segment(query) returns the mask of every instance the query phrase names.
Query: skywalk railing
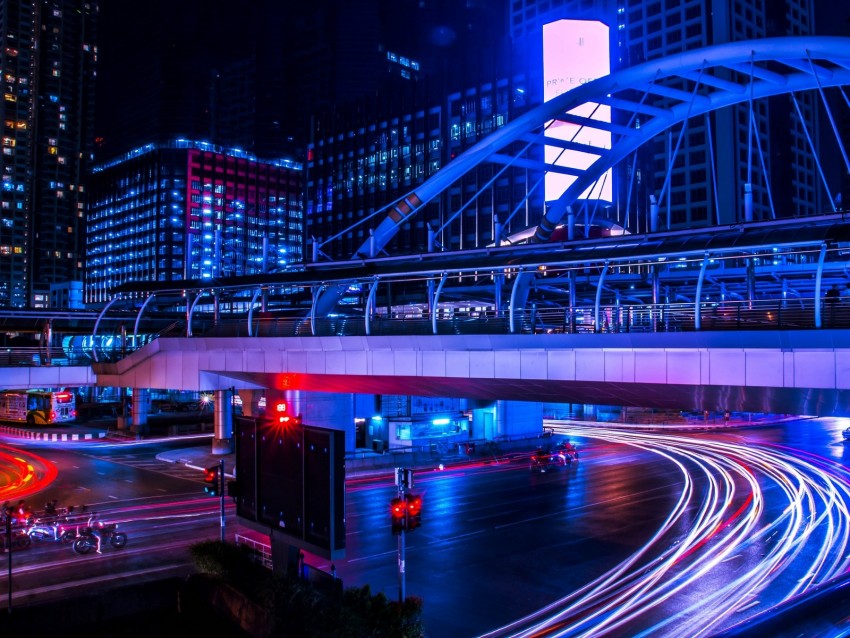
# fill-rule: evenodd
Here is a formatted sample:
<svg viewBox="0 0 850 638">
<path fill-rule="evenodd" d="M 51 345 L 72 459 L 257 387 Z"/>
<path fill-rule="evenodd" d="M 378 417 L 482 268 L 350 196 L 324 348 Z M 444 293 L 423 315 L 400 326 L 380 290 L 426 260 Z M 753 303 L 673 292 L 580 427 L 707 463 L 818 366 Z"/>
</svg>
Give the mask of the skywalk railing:
<svg viewBox="0 0 850 638">
<path fill-rule="evenodd" d="M 850 329 L 850 300 L 825 298 L 817 306 L 813 298 L 798 298 L 791 300 L 770 300 L 706 302 L 700 305 L 698 322 L 694 303 L 611 305 L 532 309 L 514 314 L 514 334 L 569 334 L 582 335 L 727 331 L 837 329 Z M 253 318 L 250 332 L 246 316 L 225 316 L 218 321 L 202 316 L 193 321 L 192 335 L 196 337 L 293 337 L 511 334 L 509 314 L 491 309 L 463 312 L 439 310 L 436 320 L 426 313 L 417 314 L 409 309 L 402 314 L 375 314 L 367 323 L 365 317 L 353 315 L 328 317 L 311 321 L 309 317 L 276 316 L 273 312 Z M 89 365 L 96 359 L 85 349 L 72 349 L 35 347 L 25 348 L 0 348 L 0 366 Z M 97 361 L 117 361 L 137 349 L 116 336 L 106 348 L 98 346 Z M 186 323 L 175 323 L 168 330 L 152 336 L 173 337 L 186 336 Z"/>
</svg>

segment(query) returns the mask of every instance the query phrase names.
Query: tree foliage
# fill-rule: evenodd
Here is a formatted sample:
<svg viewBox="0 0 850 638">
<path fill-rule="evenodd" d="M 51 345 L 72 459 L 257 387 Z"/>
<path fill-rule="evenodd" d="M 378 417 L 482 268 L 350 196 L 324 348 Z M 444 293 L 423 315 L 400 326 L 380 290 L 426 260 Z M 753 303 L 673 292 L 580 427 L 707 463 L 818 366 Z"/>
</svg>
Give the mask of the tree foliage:
<svg viewBox="0 0 850 638">
<path fill-rule="evenodd" d="M 422 603 L 420 598 L 409 597 L 402 603 L 391 601 L 382 593 L 373 595 L 369 586 L 323 589 L 295 576 L 278 575 L 256 563 L 246 548 L 217 541 L 205 541 L 192 546 L 191 551 L 198 572 L 226 583 L 269 611 L 274 622 L 269 635 L 284 638 L 421 638 L 425 635 L 421 619 Z"/>
</svg>

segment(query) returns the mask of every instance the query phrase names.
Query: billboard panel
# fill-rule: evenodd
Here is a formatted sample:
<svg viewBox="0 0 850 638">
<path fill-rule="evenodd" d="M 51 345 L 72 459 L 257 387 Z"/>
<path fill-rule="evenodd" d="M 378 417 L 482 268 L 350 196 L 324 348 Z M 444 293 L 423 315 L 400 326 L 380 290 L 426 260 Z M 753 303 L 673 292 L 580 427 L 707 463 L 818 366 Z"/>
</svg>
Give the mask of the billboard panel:
<svg viewBox="0 0 850 638">
<path fill-rule="evenodd" d="M 345 476 L 344 465 L 345 431 L 298 425 L 284 425 L 265 418 L 235 417 L 234 422 L 236 449 L 237 515 L 242 523 L 254 529 L 269 532 L 273 544 L 287 544 L 329 559 L 343 558 L 345 545 Z"/>
<path fill-rule="evenodd" d="M 557 96 L 581 85 L 610 73 L 609 27 L 602 22 L 581 20 L 561 20 L 543 25 L 543 57 L 544 101 L 548 101 Z M 609 132 L 560 121 L 549 122 L 546 134 L 547 137 L 605 149 L 611 149 L 611 136 Z M 599 156 L 591 153 L 547 145 L 545 149 L 545 161 L 549 164 L 581 170 L 588 168 Z M 557 200 L 575 180 L 575 176 L 549 171 L 545 178 L 545 200 L 550 201 Z M 610 170 L 580 196 L 584 199 L 599 199 L 612 202 L 612 177 Z M 610 106 L 588 103 L 569 111 L 570 114 L 607 122 L 611 122 L 611 111 Z"/>
</svg>

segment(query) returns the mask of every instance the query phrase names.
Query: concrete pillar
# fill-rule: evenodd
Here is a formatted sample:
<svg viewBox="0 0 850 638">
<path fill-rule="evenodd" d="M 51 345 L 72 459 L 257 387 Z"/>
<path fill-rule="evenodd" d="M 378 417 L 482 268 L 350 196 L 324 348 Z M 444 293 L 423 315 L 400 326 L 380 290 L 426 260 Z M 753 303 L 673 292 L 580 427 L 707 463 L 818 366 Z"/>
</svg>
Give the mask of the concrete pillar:
<svg viewBox="0 0 850 638">
<path fill-rule="evenodd" d="M 242 415 L 248 417 L 258 416 L 259 412 L 258 404 L 260 399 L 264 394 L 264 391 L 260 390 L 255 390 L 239 389 L 238 394 L 242 402 Z"/>
<path fill-rule="evenodd" d="M 495 415 L 494 428 L 496 436 L 505 435 L 510 437 L 523 436 L 538 436 L 542 431 L 542 422 L 543 416 L 542 403 L 538 402 L 510 401 L 497 401 L 495 405 Z"/>
<path fill-rule="evenodd" d="M 148 417 L 150 406 L 150 393 L 149 389 L 143 388 L 133 388 L 132 413 L 132 430 L 138 434 L 146 434 L 149 432 Z"/>
<path fill-rule="evenodd" d="M 502 436 L 523 437 L 521 436 L 536 437 L 542 432 L 543 404 L 536 402 L 508 401 L 497 401 L 487 404 L 476 402 L 469 403 L 473 413 L 472 430 L 469 438 L 493 440 L 498 437 Z"/>
<path fill-rule="evenodd" d="M 231 390 L 216 390 L 214 400 L 214 435 L 212 445 L 212 454 L 230 454 L 233 450 L 232 394 Z"/>
</svg>

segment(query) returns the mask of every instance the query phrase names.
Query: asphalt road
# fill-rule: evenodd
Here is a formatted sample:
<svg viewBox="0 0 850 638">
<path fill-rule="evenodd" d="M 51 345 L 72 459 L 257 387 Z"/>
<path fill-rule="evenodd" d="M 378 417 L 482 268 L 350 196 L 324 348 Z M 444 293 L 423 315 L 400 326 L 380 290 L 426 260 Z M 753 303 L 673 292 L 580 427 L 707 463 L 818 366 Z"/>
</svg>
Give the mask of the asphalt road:
<svg viewBox="0 0 850 638">
<path fill-rule="evenodd" d="M 525 454 L 495 463 L 414 472 L 414 491 L 423 496 L 423 526 L 405 537 L 405 591 L 424 600 L 424 619 L 429 636 L 521 635 L 526 630 L 544 635 L 569 627 L 595 635 L 707 635 L 781 600 L 811 574 L 819 556 L 829 557 L 827 529 L 847 535 L 841 516 L 833 513 L 827 526 L 814 488 L 804 498 L 746 454 L 773 453 L 765 467 L 779 466 L 786 457 L 791 465 L 781 469 L 803 482 L 823 470 L 845 482 L 850 453 L 840 441 L 844 424 L 837 420 L 815 420 L 720 433 L 681 433 L 668 441 L 651 432 L 620 433 L 570 428 L 570 438 L 580 447 L 580 461 L 562 471 L 532 474 Z M 127 548 L 81 558 L 59 543 L 41 543 L 14 555 L 13 601 L 16 605 L 82 590 L 93 584 L 189 573 L 188 546 L 199 539 L 219 537 L 218 500 L 204 496 L 200 471 L 154 458 L 166 444 L 111 447 L 98 443 L 30 448 L 56 466 L 57 474 L 51 484 L 28 498 L 35 505 L 56 497 L 61 504 L 86 504 L 119 523 L 130 538 Z M 332 565 L 345 585 L 366 585 L 394 600 L 399 596 L 398 537 L 390 534 L 389 503 L 396 490 L 390 479 L 348 480 L 346 494 L 346 557 Z M 729 591 L 728 600 L 747 595 L 729 610 L 725 601 L 704 602 L 744 572 L 754 581 L 763 576 L 762 564 L 782 575 L 755 592 Z M 594 609 L 621 610 L 609 612 L 609 624 L 593 630 Z M 719 625 L 700 619 L 695 632 L 692 620 L 706 613 L 724 618 Z M 809 511 L 790 515 L 789 499 L 807 504 Z M 680 583 L 682 587 L 656 600 L 666 582 Z M 331 564 L 308 554 L 307 563 L 329 571 Z M 238 530 L 228 505 L 228 536 Z M 0 578 L 0 597 L 6 597 L 6 583 Z M 550 612 L 529 617 L 550 604 Z M 618 573 L 607 585 L 600 578 Z"/>
</svg>

